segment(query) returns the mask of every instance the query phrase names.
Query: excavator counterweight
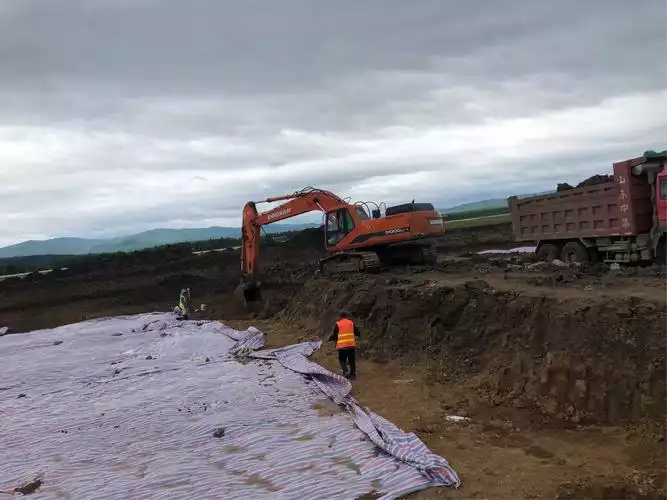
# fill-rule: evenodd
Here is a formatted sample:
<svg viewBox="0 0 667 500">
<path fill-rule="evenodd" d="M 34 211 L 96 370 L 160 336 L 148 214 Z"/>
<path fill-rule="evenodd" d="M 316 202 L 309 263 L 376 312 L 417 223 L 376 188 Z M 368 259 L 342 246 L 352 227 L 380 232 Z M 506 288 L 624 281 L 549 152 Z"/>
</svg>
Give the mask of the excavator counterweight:
<svg viewBox="0 0 667 500">
<path fill-rule="evenodd" d="M 374 204 L 376 208 L 370 208 L 368 203 L 349 203 L 329 191 L 312 188 L 306 188 L 295 193 L 267 199 L 262 202 L 284 202 L 278 206 L 265 212 L 259 213 L 256 206 L 258 202 L 246 202 L 243 212 L 241 261 L 242 280 L 235 293 L 237 300 L 243 302 L 248 310 L 257 309 L 262 301 L 257 265 L 260 247 L 260 233 L 262 226 L 313 211 L 324 212 L 324 247 L 330 255 L 320 261 L 319 271 L 327 275 L 341 273 L 376 273 L 381 271 L 382 264 L 389 265 L 424 264 L 436 262 L 436 254 L 431 238 L 440 236 L 445 232 L 442 217 L 429 203 L 410 203 L 387 208 L 383 217 L 379 206 Z"/>
</svg>

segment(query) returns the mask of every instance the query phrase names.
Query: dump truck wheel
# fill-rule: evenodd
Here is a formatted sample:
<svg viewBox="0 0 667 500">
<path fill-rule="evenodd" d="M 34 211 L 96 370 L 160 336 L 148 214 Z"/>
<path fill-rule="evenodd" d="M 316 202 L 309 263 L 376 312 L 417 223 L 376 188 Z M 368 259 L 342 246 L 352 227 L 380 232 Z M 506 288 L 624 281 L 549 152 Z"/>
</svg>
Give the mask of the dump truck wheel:
<svg viewBox="0 0 667 500">
<path fill-rule="evenodd" d="M 560 254 L 560 250 L 557 245 L 551 244 L 545 244 L 540 246 L 536 253 L 537 258 L 544 261 L 551 262 L 554 260 L 559 258 Z"/>
<path fill-rule="evenodd" d="M 590 263 L 590 256 L 587 248 L 578 242 L 573 241 L 565 244 L 561 252 L 561 261 L 568 263 Z"/>
<path fill-rule="evenodd" d="M 656 250 L 656 261 L 658 264 L 665 265 L 667 262 L 667 236 L 663 234 L 658 243 Z"/>
</svg>

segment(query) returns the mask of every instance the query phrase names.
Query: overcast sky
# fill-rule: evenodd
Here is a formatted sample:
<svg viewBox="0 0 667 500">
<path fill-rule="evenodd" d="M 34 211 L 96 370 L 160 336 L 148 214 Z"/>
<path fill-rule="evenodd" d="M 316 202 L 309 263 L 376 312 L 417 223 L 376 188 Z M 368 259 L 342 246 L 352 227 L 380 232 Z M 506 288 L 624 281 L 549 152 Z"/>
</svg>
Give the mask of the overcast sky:
<svg viewBox="0 0 667 500">
<path fill-rule="evenodd" d="M 55 236 L 112 236 L 158 227 L 195 227 L 239 224 L 242 203 L 314 185 L 357 200 L 430 201 L 440 207 L 489 198 L 551 189 L 560 181 L 577 182 L 594 173 L 608 173 L 612 162 L 640 155 L 647 148 L 667 148 L 666 0 L 501 0 L 0 0 L 0 245 Z"/>
</svg>

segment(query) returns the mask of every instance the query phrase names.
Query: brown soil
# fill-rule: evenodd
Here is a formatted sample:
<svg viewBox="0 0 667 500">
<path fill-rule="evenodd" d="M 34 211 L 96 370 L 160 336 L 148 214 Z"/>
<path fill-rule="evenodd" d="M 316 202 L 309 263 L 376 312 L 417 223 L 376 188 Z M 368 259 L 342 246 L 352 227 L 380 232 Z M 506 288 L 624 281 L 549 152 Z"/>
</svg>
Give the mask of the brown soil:
<svg viewBox="0 0 667 500">
<path fill-rule="evenodd" d="M 437 242 L 437 246 L 440 251 L 445 252 L 460 250 L 473 251 L 487 249 L 503 249 L 519 246 L 512 241 L 512 227 L 510 223 L 474 228 L 456 228 L 447 230 L 447 234 Z"/>
<path fill-rule="evenodd" d="M 659 427 L 649 424 L 637 424 L 628 426 L 574 425 L 545 424 L 535 420 L 529 409 L 506 406 L 477 406 L 469 410 L 468 400 L 474 398 L 467 387 L 454 383 L 435 382 L 425 371 L 423 363 L 398 358 L 381 364 L 362 356 L 358 364 L 358 378 L 354 383 L 354 395 L 363 404 L 391 420 L 404 430 L 414 432 L 435 452 L 447 458 L 460 474 L 463 484 L 459 490 L 433 489 L 410 496 L 415 499 L 518 498 L 585 498 L 608 499 L 665 498 L 664 449 Z M 254 324 L 267 333 L 269 347 L 316 338 L 319 331 L 313 328 L 295 329 L 294 325 L 268 320 L 257 321 L 238 320 L 228 322 L 239 329 Z M 312 358 L 333 371 L 338 369 L 334 347 L 326 343 Z M 471 419 L 461 423 L 447 421 L 447 415 L 468 415 Z"/>
<path fill-rule="evenodd" d="M 562 290 L 530 293 L 522 292 L 507 286 L 497 288 L 482 280 L 461 282 L 444 276 L 437 280 L 379 279 L 358 278 L 344 281 L 310 280 L 291 298 L 280 293 L 269 296 L 269 310 L 281 309 L 274 318 L 285 323 L 326 333 L 341 308 L 348 309 L 366 331 L 359 355 L 380 363 L 398 359 L 420 364 L 433 383 L 465 385 L 465 395 L 475 394 L 474 403 L 468 398 L 466 412 L 472 403 L 493 407 L 504 406 L 530 409 L 534 419 L 551 419 L 578 424 L 593 423 L 619 424 L 650 419 L 660 421 L 665 415 L 665 303 L 649 301 L 640 297 L 590 295 L 586 298 L 565 298 Z"/>
<path fill-rule="evenodd" d="M 349 309 L 362 330 L 355 395 L 359 401 L 408 431 L 416 432 L 433 451 L 446 457 L 463 478 L 461 490 L 435 489 L 415 494 L 417 498 L 665 498 L 665 268 L 610 273 L 597 269 L 561 270 L 528 262 L 521 257 L 490 258 L 460 254 L 472 247 L 510 245 L 500 229 L 451 236 L 451 244 L 441 245 L 441 263 L 431 268 L 394 269 L 377 276 L 349 279 L 313 278 L 314 265 L 320 255 L 315 232 L 288 249 L 264 248 L 263 269 L 266 308 L 253 320 L 233 301 L 231 293 L 238 282 L 238 253 L 226 252 L 142 262 L 111 270 L 90 270 L 84 274 L 61 273 L 31 281 L 0 282 L 0 325 L 17 332 L 59 325 L 99 316 L 172 309 L 182 286 L 191 286 L 196 303 L 207 303 L 206 315 L 239 328 L 254 324 L 267 334 L 269 347 L 328 336 L 339 308 Z M 328 368 L 338 370 L 334 348 L 328 341 L 313 357 Z M 470 418 L 456 423 L 447 419 L 451 414 Z"/>
</svg>

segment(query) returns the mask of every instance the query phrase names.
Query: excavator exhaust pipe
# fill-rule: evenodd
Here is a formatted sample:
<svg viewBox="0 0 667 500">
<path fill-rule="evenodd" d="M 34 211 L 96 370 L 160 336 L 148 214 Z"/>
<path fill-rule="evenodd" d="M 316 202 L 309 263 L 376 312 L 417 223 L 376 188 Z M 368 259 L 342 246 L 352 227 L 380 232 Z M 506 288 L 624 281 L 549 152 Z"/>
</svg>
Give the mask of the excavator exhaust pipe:
<svg viewBox="0 0 667 500">
<path fill-rule="evenodd" d="M 236 289 L 234 293 L 235 299 L 245 307 L 246 311 L 251 312 L 259 312 L 263 305 L 263 300 L 259 283 L 241 283 Z"/>
</svg>

